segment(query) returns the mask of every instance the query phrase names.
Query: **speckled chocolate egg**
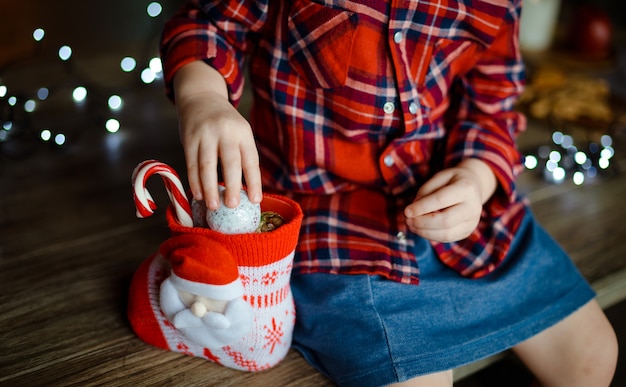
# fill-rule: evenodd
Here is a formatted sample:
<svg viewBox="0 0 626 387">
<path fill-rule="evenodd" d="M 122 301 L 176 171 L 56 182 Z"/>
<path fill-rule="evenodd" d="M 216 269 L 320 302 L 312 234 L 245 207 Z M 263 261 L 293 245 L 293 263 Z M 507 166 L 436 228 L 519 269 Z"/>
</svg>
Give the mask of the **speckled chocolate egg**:
<svg viewBox="0 0 626 387">
<path fill-rule="evenodd" d="M 220 207 L 216 210 L 211 210 L 207 211 L 206 219 L 208 227 L 214 230 L 227 234 L 234 234 L 251 233 L 256 231 L 260 222 L 261 212 L 260 205 L 251 203 L 245 190 L 240 190 L 240 203 L 238 207 L 234 208 L 227 207 L 224 203 L 224 194 L 225 188 L 220 186 Z"/>
</svg>

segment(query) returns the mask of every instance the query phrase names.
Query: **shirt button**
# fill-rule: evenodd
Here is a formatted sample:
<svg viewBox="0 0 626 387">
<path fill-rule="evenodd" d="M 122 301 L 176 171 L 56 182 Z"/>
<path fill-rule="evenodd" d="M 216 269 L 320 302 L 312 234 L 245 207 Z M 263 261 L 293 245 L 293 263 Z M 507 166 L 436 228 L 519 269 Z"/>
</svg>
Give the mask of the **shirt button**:
<svg viewBox="0 0 626 387">
<path fill-rule="evenodd" d="M 399 31 L 395 33 L 393 37 L 395 43 L 400 43 L 403 39 L 404 37 L 402 32 Z"/>
<path fill-rule="evenodd" d="M 383 105 L 383 109 L 385 113 L 390 114 L 394 112 L 395 110 L 395 104 L 392 102 L 387 102 Z"/>
<path fill-rule="evenodd" d="M 394 160 L 392 156 L 391 155 L 387 155 L 383 160 L 384 164 L 388 167 L 390 167 L 394 165 Z"/>
<path fill-rule="evenodd" d="M 409 112 L 412 114 L 416 114 L 418 110 L 418 106 L 415 102 L 411 102 L 409 106 Z"/>
</svg>

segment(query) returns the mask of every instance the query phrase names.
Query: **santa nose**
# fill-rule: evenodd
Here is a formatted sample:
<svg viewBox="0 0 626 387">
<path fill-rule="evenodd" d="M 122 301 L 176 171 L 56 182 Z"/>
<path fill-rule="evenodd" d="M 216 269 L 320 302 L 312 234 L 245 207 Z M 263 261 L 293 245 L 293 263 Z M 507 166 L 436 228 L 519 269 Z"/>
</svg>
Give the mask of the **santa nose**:
<svg viewBox="0 0 626 387">
<path fill-rule="evenodd" d="M 193 314 L 198 317 L 200 318 L 204 316 L 206 314 L 207 310 L 206 306 L 201 302 L 197 301 L 192 304 L 190 308 Z"/>
</svg>

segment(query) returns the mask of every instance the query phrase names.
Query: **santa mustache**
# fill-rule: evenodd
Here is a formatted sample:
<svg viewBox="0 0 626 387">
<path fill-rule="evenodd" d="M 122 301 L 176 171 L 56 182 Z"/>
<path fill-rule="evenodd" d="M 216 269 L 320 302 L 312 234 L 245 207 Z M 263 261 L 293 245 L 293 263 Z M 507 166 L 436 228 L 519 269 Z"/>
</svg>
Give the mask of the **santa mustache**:
<svg viewBox="0 0 626 387">
<path fill-rule="evenodd" d="M 192 306 L 188 307 L 182 301 L 177 290 L 168 278 L 162 283 L 160 298 L 161 308 L 168 319 L 183 335 L 196 344 L 212 349 L 216 349 L 232 344 L 245 337 L 252 328 L 254 317 L 252 307 L 240 297 L 227 302 L 223 313 L 209 310 L 200 317 L 194 313 Z"/>
</svg>

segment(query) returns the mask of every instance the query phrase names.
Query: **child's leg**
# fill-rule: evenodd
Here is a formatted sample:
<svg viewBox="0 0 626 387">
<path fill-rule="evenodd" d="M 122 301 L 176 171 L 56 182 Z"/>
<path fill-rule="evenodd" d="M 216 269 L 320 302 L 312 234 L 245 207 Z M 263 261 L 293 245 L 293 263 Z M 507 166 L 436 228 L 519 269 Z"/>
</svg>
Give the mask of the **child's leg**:
<svg viewBox="0 0 626 387">
<path fill-rule="evenodd" d="M 616 337 L 611 325 L 596 301 L 592 300 L 564 320 L 514 347 L 514 351 L 545 387 L 552 386 L 596 386 L 600 387 L 609 385 L 615 371 L 618 350 Z"/>
<path fill-rule="evenodd" d="M 407 381 L 395 384 L 390 385 L 390 387 L 451 387 L 453 384 L 453 376 L 451 370 L 426 375 L 414 378 Z"/>
</svg>

